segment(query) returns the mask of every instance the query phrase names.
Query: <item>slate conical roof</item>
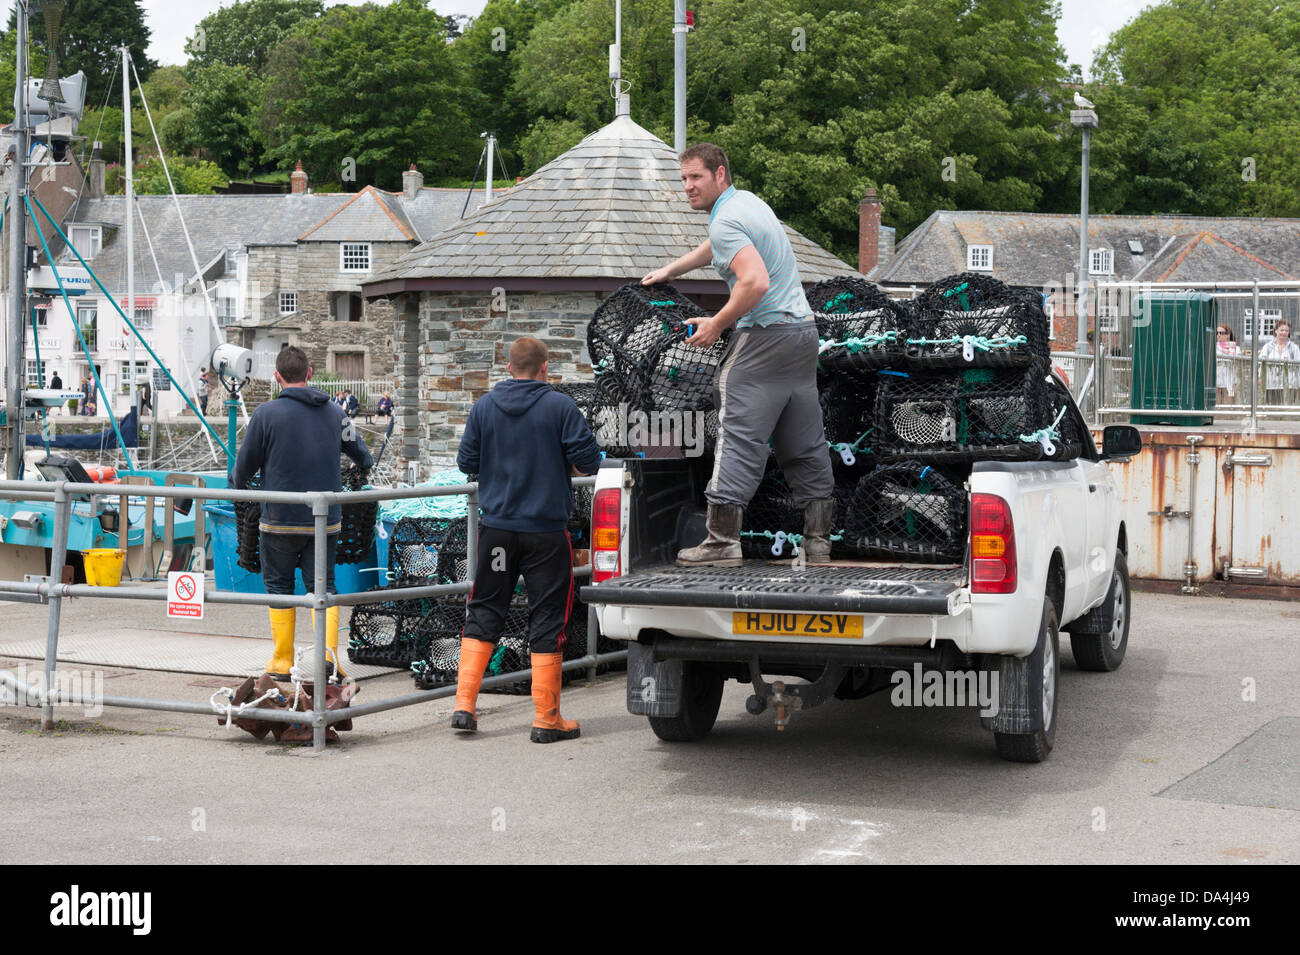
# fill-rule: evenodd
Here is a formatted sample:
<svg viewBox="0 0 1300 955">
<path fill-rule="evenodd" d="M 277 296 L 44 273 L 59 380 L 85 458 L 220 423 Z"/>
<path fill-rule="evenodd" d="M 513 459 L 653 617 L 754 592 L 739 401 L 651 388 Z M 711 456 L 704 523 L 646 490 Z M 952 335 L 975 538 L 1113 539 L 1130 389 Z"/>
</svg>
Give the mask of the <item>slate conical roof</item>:
<svg viewBox="0 0 1300 955">
<path fill-rule="evenodd" d="M 453 287 L 447 280 L 521 279 L 537 280 L 538 288 L 552 283 L 544 280 L 577 280 L 587 287 L 606 279 L 611 289 L 672 261 L 707 238 L 708 213 L 691 209 L 684 196 L 676 152 L 627 116 L 620 116 L 473 214 L 406 253 L 368 285 L 369 294 L 385 294 L 422 287 Z M 803 282 L 812 283 L 856 270 L 786 225 Z M 712 267 L 689 272 L 677 281 L 686 289 L 703 280 L 726 291 Z"/>
</svg>

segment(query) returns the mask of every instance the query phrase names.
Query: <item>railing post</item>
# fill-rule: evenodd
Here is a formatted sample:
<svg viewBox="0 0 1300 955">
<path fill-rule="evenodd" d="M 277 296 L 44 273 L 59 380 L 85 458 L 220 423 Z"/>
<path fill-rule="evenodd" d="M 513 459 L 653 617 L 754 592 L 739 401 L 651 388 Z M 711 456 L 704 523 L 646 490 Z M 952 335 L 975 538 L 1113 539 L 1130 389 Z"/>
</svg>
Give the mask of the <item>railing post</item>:
<svg viewBox="0 0 1300 955">
<path fill-rule="evenodd" d="M 42 728 L 48 731 L 54 728 L 54 705 L 52 701 L 52 690 L 57 685 L 54 676 L 57 654 L 62 598 L 52 589 L 49 602 L 46 649 L 44 663 L 45 680 L 44 685 L 45 699 L 42 706 Z M 66 561 L 71 505 L 71 500 L 65 489 L 66 482 L 58 481 L 54 493 L 54 522 L 50 563 L 50 578 L 55 585 L 62 582 L 62 569 Z"/>
<path fill-rule="evenodd" d="M 326 726 L 325 722 L 327 677 L 326 673 L 327 593 L 327 524 L 330 505 L 322 495 L 314 494 L 311 503 L 314 520 L 313 538 L 315 578 L 313 584 L 314 653 L 313 666 L 314 691 L 313 706 L 313 748 L 316 753 L 322 752 L 326 745 Z"/>
<path fill-rule="evenodd" d="M 1261 340 L 1262 323 L 1260 310 L 1259 283 L 1255 278 L 1253 285 L 1251 342 L 1249 340 L 1251 359 L 1250 384 L 1250 410 L 1249 429 L 1253 434 L 1258 428 L 1258 398 L 1257 391 L 1260 372 L 1257 342 Z"/>
</svg>

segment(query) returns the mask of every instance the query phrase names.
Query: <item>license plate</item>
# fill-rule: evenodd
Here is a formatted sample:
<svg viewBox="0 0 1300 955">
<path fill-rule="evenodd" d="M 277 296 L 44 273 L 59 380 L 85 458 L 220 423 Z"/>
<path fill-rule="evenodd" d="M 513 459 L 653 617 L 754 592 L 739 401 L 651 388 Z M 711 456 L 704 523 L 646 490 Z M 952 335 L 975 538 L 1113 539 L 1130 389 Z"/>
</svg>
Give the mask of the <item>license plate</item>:
<svg viewBox="0 0 1300 955">
<path fill-rule="evenodd" d="M 857 639 L 863 637 L 863 620 L 861 615 L 733 612 L 733 634 L 767 636 L 807 636 Z"/>
</svg>

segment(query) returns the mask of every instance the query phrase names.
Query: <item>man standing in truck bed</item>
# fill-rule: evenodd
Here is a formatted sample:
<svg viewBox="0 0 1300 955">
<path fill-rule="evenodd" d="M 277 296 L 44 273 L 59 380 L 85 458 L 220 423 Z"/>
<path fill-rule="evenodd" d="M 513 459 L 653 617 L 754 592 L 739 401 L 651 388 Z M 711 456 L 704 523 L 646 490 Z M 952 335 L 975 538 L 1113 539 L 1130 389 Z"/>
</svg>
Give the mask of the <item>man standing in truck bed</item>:
<svg viewBox="0 0 1300 955">
<path fill-rule="evenodd" d="M 708 348 L 734 323 L 738 327 L 718 374 L 714 392 L 720 426 L 713 471 L 705 493 L 708 502 L 707 537 L 701 545 L 678 552 L 677 563 L 688 566 L 741 566 L 741 516 L 763 478 L 770 440 L 784 474 L 804 512 L 804 554 L 809 561 L 829 558 L 833 480 L 816 383 L 818 337 L 787 235 L 769 206 L 752 193 L 733 188 L 727 156 L 718 146 L 701 142 L 680 154 L 682 178 L 690 208 L 710 211 L 709 238 L 693 251 L 643 277 L 643 285 L 664 282 L 711 263 L 732 289 L 729 300 L 717 314 L 699 320 L 690 344 Z"/>
</svg>

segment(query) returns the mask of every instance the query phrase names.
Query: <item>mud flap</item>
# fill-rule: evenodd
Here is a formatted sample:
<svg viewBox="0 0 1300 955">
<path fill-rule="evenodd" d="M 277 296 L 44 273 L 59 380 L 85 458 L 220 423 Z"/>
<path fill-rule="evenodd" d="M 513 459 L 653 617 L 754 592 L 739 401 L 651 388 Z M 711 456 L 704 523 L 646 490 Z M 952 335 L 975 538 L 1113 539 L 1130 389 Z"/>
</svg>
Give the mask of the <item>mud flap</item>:
<svg viewBox="0 0 1300 955">
<path fill-rule="evenodd" d="M 998 712 L 992 716 L 980 716 L 983 729 L 999 733 L 1025 734 L 1037 732 L 1043 728 L 1043 718 L 1038 699 L 1042 691 L 1036 676 L 1041 670 L 1041 640 L 1032 653 L 1022 658 L 990 654 L 981 656 L 981 669 L 992 671 L 998 677 Z"/>
<path fill-rule="evenodd" d="M 681 715 L 684 666 L 682 660 L 671 660 L 655 662 L 653 658 L 653 647 L 632 641 L 628 646 L 627 677 L 627 709 L 630 714 L 658 717 L 677 717 Z"/>
</svg>

